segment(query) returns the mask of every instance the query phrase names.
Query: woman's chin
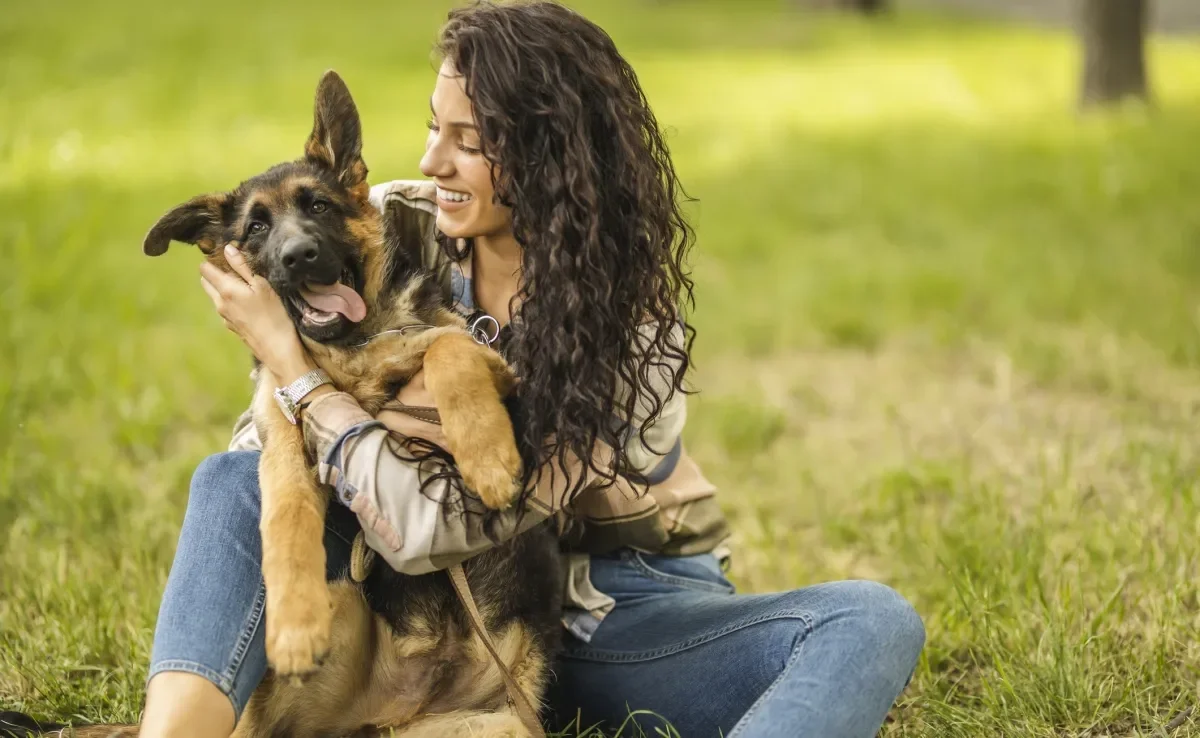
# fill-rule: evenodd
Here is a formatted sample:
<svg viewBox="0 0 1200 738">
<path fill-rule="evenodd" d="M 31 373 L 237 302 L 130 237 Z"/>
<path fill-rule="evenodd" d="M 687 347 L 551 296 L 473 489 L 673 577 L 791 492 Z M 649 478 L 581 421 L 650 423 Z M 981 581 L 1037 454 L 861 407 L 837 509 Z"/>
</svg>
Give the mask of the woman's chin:
<svg viewBox="0 0 1200 738">
<path fill-rule="evenodd" d="M 447 212 L 439 209 L 435 222 L 439 232 L 452 239 L 471 239 L 504 237 L 512 234 L 511 219 L 491 213 L 480 214 L 466 211 L 454 212 Z"/>
<path fill-rule="evenodd" d="M 460 218 L 455 217 L 440 210 L 436 219 L 436 225 L 439 231 L 451 238 L 471 238 L 479 235 L 470 226 L 470 222 Z"/>
</svg>

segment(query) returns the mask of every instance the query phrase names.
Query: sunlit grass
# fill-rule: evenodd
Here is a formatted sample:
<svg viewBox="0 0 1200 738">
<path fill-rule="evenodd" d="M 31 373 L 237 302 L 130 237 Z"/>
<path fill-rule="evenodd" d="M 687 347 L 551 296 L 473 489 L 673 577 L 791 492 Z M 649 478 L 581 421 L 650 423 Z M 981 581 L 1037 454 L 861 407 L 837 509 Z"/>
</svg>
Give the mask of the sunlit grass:
<svg viewBox="0 0 1200 738">
<path fill-rule="evenodd" d="M 897 736 L 1147 736 L 1196 699 L 1200 635 L 1195 572 L 1200 557 L 1195 430 L 1200 411 L 1200 207 L 1200 51 L 1192 38 L 1151 45 L 1156 105 L 1082 120 L 1075 110 L 1078 55 L 1070 34 L 903 13 L 877 22 L 799 15 L 771 2 L 596 0 L 578 5 L 608 28 L 636 66 L 673 146 L 698 228 L 698 387 L 687 441 L 721 491 L 736 530 L 734 580 L 748 592 L 858 575 L 894 585 L 918 605 L 930 632 L 924 661 L 887 730 Z M 0 706 L 60 717 L 136 718 L 154 619 L 195 463 L 224 445 L 232 419 L 248 400 L 247 358 L 198 290 L 195 256 L 182 247 L 155 261 L 140 255 L 141 236 L 162 211 L 196 192 L 227 187 L 274 162 L 297 155 L 310 125 L 311 93 L 322 70 L 335 66 L 349 82 L 363 115 L 372 180 L 415 176 L 433 71 L 428 51 L 446 3 L 416 2 L 330 8 L 315 3 L 247 4 L 222 0 L 197 8 L 139 2 L 20 4 L 0 14 L 0 334 Z"/>
</svg>

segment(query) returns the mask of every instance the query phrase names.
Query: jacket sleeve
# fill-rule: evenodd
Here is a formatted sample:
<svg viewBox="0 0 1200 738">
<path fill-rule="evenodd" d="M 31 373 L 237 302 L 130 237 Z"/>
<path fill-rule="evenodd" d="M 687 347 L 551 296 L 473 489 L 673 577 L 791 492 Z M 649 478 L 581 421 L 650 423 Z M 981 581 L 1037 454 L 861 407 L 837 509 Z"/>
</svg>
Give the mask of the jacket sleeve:
<svg viewBox="0 0 1200 738">
<path fill-rule="evenodd" d="M 399 572 L 416 575 L 447 568 L 495 545 L 483 528 L 484 506 L 473 496 L 465 495 L 436 479 L 422 489 L 422 480 L 439 469 L 434 461 L 415 462 L 405 449 L 402 439 L 395 437 L 383 424 L 366 413 L 349 394 L 337 392 L 321 396 L 305 410 L 304 426 L 307 446 L 318 462 L 319 481 L 333 488 L 337 501 L 356 513 L 366 537 L 366 543 Z M 495 527 L 490 532 L 499 540 L 508 539 L 546 519 L 555 512 L 552 490 L 547 488 L 544 494 L 531 497 L 523 517 L 511 510 L 500 513 Z"/>
</svg>

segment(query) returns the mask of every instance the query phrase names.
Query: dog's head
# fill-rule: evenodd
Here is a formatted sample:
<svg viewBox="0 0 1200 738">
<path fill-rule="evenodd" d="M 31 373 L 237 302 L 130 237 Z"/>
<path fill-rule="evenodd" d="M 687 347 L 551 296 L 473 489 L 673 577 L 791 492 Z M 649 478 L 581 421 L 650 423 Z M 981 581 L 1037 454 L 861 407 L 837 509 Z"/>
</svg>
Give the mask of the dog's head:
<svg viewBox="0 0 1200 738">
<path fill-rule="evenodd" d="M 338 342 L 353 335 L 378 294 L 382 255 L 379 215 L 369 201 L 359 115 L 346 84 L 332 70 L 324 75 L 317 88 L 313 128 L 301 159 L 276 166 L 248 180 L 229 192 L 200 195 L 170 210 L 149 230 L 142 248 L 150 256 L 162 255 L 172 240 L 198 245 L 209 260 L 228 271 L 222 248 L 231 243 L 241 251 L 254 273 L 265 278 L 281 297 L 301 334 L 317 342 Z"/>
</svg>

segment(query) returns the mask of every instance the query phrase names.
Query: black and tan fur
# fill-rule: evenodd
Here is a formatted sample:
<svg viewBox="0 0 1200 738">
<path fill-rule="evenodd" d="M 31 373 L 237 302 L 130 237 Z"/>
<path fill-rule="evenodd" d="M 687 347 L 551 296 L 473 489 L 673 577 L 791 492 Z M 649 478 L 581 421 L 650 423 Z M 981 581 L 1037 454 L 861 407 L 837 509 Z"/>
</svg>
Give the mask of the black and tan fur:
<svg viewBox="0 0 1200 738">
<path fill-rule="evenodd" d="M 160 256 L 172 240 L 196 244 L 212 263 L 229 270 L 221 247 L 234 242 L 257 275 L 264 276 L 281 295 L 315 361 L 370 414 L 375 414 L 418 369 L 424 368 L 426 384 L 436 400 L 448 445 L 465 483 L 490 508 L 504 508 L 514 500 L 521 467 L 511 421 L 501 401 L 514 382 L 509 368 L 496 353 L 474 341 L 446 302 L 432 272 L 422 268 L 419 239 L 392 232 L 369 200 L 358 113 L 348 90 L 336 73 L 327 72 L 317 89 L 314 128 L 300 160 L 275 166 L 226 193 L 199 196 L 165 214 L 145 237 L 144 252 Z M 322 538 L 329 495 L 317 482 L 300 430 L 284 419 L 271 396 L 277 380 L 262 370 L 252 412 L 264 445 L 261 461 L 263 572 L 266 589 L 266 648 L 271 671 L 254 694 L 237 727 L 235 736 L 332 736 L 376 733 L 406 737 L 465 735 L 481 737 L 528 735 L 509 705 L 501 673 L 470 624 L 444 572 L 407 577 L 380 563 L 362 583 L 326 583 Z M 562 583 L 557 541 L 544 524 L 470 560 L 465 566 L 470 586 L 498 650 L 532 705 L 539 705 L 558 638 Z M 316 238 L 334 279 L 349 279 L 368 307 L 366 320 L 315 327 L 304 323 L 295 292 L 279 274 L 278 232 L 295 227 Z M 134 726 L 92 726 L 74 729 L 79 736 L 134 735 Z M 382 331 L 424 323 L 435 328 L 385 336 L 357 345 Z M 255 220 L 273 226 L 259 234 Z M 323 212 L 315 214 L 314 201 L 324 202 Z"/>
</svg>

